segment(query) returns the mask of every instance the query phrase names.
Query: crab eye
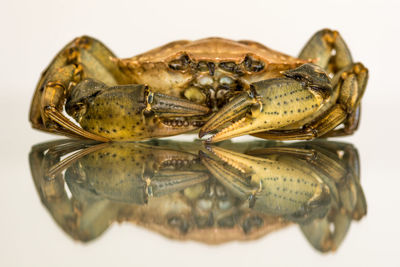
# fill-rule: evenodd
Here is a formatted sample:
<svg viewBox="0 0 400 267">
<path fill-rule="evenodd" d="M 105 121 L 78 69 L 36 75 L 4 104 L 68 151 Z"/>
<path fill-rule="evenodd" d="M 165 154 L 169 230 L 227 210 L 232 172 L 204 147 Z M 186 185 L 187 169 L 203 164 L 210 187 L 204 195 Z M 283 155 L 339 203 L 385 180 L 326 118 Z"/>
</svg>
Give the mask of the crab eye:
<svg viewBox="0 0 400 267">
<path fill-rule="evenodd" d="M 222 62 L 217 66 L 222 69 L 229 72 L 234 72 L 237 68 L 236 64 L 233 62 Z"/>
<path fill-rule="evenodd" d="M 172 69 L 175 70 L 184 70 L 188 68 L 190 64 L 190 60 L 188 56 L 186 55 L 187 54 L 183 55 L 177 59 L 170 61 L 168 66 Z"/>
<path fill-rule="evenodd" d="M 263 62 L 254 60 L 252 57 L 248 56 L 247 55 L 243 62 L 246 70 L 252 72 L 258 72 L 264 69 L 264 64 Z"/>
<path fill-rule="evenodd" d="M 197 67 L 199 71 L 204 71 L 202 72 L 206 71 L 209 71 L 209 68 L 207 62 L 203 61 L 200 61 L 197 65 Z"/>
</svg>

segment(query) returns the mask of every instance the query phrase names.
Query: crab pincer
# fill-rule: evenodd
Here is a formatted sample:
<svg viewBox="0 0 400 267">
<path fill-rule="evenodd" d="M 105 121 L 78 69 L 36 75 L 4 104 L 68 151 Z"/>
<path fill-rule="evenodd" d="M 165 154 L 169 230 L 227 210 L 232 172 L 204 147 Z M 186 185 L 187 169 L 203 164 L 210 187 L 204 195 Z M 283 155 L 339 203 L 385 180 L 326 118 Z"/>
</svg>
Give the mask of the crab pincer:
<svg viewBox="0 0 400 267">
<path fill-rule="evenodd" d="M 98 81 L 91 79 L 86 79 L 81 82 L 72 90 L 65 106 L 67 113 L 73 117 L 82 127 L 85 130 L 112 140 L 139 140 L 180 134 L 195 130 L 202 124 L 201 120 L 199 116 L 207 114 L 210 110 L 202 105 L 194 103 L 188 100 L 182 99 L 151 91 L 148 86 L 139 84 L 114 86 L 110 87 Z"/>
<path fill-rule="evenodd" d="M 240 93 L 208 120 L 200 130 L 199 134 L 200 138 L 209 133 L 217 132 L 206 141 L 209 142 L 218 142 L 227 139 L 247 134 L 253 134 L 278 129 L 295 129 L 305 124 L 313 118 L 313 114 L 318 114 L 317 112 L 329 98 L 332 93 L 332 88 L 330 80 L 328 76 L 322 68 L 311 63 L 307 63 L 297 68 L 289 70 L 283 72 L 283 77 L 264 80 L 252 83 L 249 91 Z M 219 131 L 216 130 L 222 127 Z"/>
</svg>

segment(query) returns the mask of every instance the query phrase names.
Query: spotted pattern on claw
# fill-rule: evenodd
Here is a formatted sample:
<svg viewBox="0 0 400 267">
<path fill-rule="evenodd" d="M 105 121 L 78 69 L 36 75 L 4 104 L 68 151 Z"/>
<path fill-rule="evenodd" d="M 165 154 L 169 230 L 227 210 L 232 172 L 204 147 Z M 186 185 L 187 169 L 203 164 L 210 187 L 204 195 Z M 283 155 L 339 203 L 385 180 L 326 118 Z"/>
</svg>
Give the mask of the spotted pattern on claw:
<svg viewBox="0 0 400 267">
<path fill-rule="evenodd" d="M 253 84 L 254 90 L 260 95 L 258 104 L 262 109 L 256 109 L 256 116 L 247 115 L 236 122 L 223 129 L 206 141 L 211 142 L 216 142 L 242 135 L 266 131 L 273 129 L 279 129 L 283 127 L 297 127 L 296 123 L 300 121 L 304 124 L 320 107 L 324 100 L 323 98 L 315 94 L 306 87 L 294 80 L 287 78 L 277 78 L 259 82 Z M 223 114 L 226 118 L 228 114 Z M 229 114 L 233 116 L 232 111 Z"/>
</svg>

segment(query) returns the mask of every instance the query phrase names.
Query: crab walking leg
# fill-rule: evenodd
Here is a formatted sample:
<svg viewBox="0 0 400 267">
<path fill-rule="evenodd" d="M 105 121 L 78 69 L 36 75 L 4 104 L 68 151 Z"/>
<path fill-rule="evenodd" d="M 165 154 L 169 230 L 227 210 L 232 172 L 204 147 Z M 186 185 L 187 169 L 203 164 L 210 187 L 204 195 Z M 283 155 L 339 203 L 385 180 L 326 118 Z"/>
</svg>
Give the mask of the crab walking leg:
<svg viewBox="0 0 400 267">
<path fill-rule="evenodd" d="M 33 128 L 54 133 L 65 135 L 76 138 L 82 137 L 82 133 L 79 133 L 79 127 L 69 122 L 67 118 L 61 113 L 62 107 L 64 101 L 59 101 L 64 98 L 66 88 L 74 75 L 76 68 L 72 65 L 67 66 L 58 68 L 58 69 L 49 75 L 50 77 L 45 84 L 42 90 L 38 87 L 33 100 L 31 108 L 30 118 Z M 42 91 L 42 94 L 38 93 Z M 106 141 L 105 139 L 100 141 Z M 34 104 L 39 103 L 41 104 Z"/>
<path fill-rule="evenodd" d="M 64 134 L 68 136 L 93 139 L 99 141 L 109 141 L 105 138 L 82 130 L 62 114 L 63 105 L 69 94 L 70 89 L 84 77 L 99 77 L 108 84 L 113 85 L 123 78 L 114 63 L 109 59 L 114 56 L 111 51 L 98 41 L 87 36 L 83 36 L 74 40 L 61 50 L 44 72 L 37 86 L 30 109 L 30 119 L 33 128 L 55 133 Z"/>
<path fill-rule="evenodd" d="M 317 64 L 324 67 L 328 72 L 336 74 L 342 69 L 353 63 L 353 60 L 350 51 L 342 37 L 338 32 L 327 29 L 323 29 L 315 34 L 304 47 L 299 56 L 299 58 L 305 59 L 316 58 L 317 60 Z M 326 136 L 338 136 L 349 135 L 353 133 L 357 130 L 359 124 L 361 109 L 359 105 L 348 117 L 344 123 L 345 128 L 332 131 Z M 333 50 L 335 51 L 335 55 L 331 55 Z"/>
<path fill-rule="evenodd" d="M 253 134 L 254 136 L 267 139 L 288 140 L 307 140 L 320 137 L 334 136 L 337 133 L 344 135 L 351 134 L 356 127 L 358 120 L 353 116 L 359 116 L 356 111 L 359 110 L 360 100 L 365 90 L 368 78 L 368 71 L 360 62 L 347 67 L 339 73 L 333 78 L 334 88 L 338 93 L 338 98 L 337 103 L 333 107 L 311 122 L 300 129 L 286 130 L 276 130 L 257 133 Z M 344 123 L 344 128 L 336 130 L 333 130 L 342 123 Z"/>
<path fill-rule="evenodd" d="M 353 64 L 353 60 L 350 51 L 342 37 L 338 32 L 327 29 L 323 29 L 315 34 L 304 47 L 299 56 L 299 58 L 305 59 L 314 58 L 318 60 L 316 63 L 325 68 L 329 72 L 336 75 L 347 66 Z M 357 130 L 359 123 L 361 112 L 361 107 L 359 106 L 352 111 L 344 122 L 344 128 L 332 131 L 326 136 L 338 136 L 351 135 Z M 331 53 L 335 51 L 334 55 Z"/>
<path fill-rule="evenodd" d="M 345 68 L 334 77 L 334 82 L 339 84 L 342 83 L 340 87 L 340 98 L 343 103 L 345 103 L 346 109 L 348 115 L 343 123 L 344 127 L 339 129 L 336 129 L 327 133 L 324 137 L 349 135 L 353 134 L 358 127 L 361 115 L 361 105 L 360 101 L 365 91 L 368 79 L 368 70 L 360 63 L 356 63 Z"/>
<path fill-rule="evenodd" d="M 314 34 L 311 38 L 306 44 L 300 53 L 299 56 L 300 59 L 311 60 L 316 64 L 320 66 L 330 73 L 336 74 L 340 70 L 353 63 L 352 57 L 350 51 L 347 46 L 345 42 L 339 33 L 335 31 L 328 29 L 323 29 Z M 336 53 L 333 56 L 333 51 Z"/>
<path fill-rule="evenodd" d="M 80 128 L 71 122 L 63 115 L 61 111 L 63 107 L 63 103 L 58 100 L 63 99 L 67 87 L 73 77 L 79 69 L 72 65 L 69 65 L 64 67 L 59 68 L 53 73 L 51 78 L 46 84 L 44 88 L 42 93 L 40 102 L 41 110 L 41 117 L 44 124 L 50 126 L 55 123 L 57 123 L 57 126 L 62 126 L 69 133 L 91 139 L 99 141 L 109 141 L 106 139 L 98 136 L 84 131 Z"/>
<path fill-rule="evenodd" d="M 324 137 L 337 137 L 342 136 L 351 135 L 358 129 L 361 113 L 361 103 L 356 110 L 350 114 L 349 114 L 347 118 L 344 122 L 344 127 L 342 128 L 333 130 L 324 135 Z"/>
</svg>

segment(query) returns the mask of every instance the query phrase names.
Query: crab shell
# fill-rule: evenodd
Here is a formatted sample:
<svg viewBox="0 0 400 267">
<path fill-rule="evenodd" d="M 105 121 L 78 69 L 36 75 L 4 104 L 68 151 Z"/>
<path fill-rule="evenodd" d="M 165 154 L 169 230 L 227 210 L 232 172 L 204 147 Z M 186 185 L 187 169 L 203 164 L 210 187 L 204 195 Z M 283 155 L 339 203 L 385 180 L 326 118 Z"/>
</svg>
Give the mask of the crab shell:
<svg viewBox="0 0 400 267">
<path fill-rule="evenodd" d="M 206 97 L 198 94 L 202 91 L 207 95 L 216 98 L 218 88 L 224 88 L 229 87 L 229 82 L 232 86 L 233 90 L 248 89 L 249 85 L 254 82 L 281 76 L 281 71 L 297 67 L 308 62 L 270 49 L 257 42 L 244 40 L 240 41 L 234 41 L 227 39 L 213 37 L 194 41 L 187 41 L 183 40 L 172 42 L 131 58 L 123 59 L 114 58 L 129 83 L 148 84 L 154 91 L 177 97 L 185 97 L 195 102 L 210 105 L 206 101 Z M 249 65 L 249 60 L 258 64 L 256 68 Z M 180 68 L 173 64 L 182 63 L 184 65 Z M 208 93 L 210 89 L 214 89 L 214 93 Z M 226 103 L 229 99 L 225 99 L 222 104 Z"/>
</svg>

